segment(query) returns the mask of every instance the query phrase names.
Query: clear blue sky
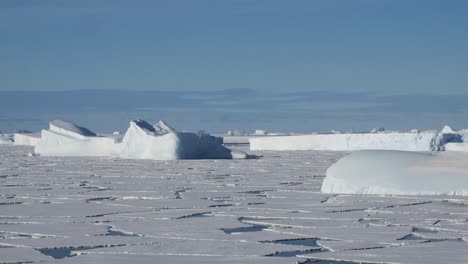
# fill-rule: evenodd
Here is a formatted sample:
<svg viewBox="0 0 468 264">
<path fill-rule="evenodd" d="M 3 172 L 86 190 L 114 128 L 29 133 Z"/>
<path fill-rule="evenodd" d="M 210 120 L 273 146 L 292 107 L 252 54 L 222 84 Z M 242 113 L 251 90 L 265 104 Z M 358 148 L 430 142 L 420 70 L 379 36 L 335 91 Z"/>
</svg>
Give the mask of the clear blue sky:
<svg viewBox="0 0 468 264">
<path fill-rule="evenodd" d="M 164 118 L 177 128 L 191 130 L 203 129 L 213 132 L 223 132 L 232 129 L 302 132 L 338 130 L 366 130 L 382 126 L 390 129 L 439 128 L 446 123 L 460 129 L 468 126 L 468 0 L 184 0 L 151 1 L 135 0 L 0 0 L 0 130 L 30 129 L 36 131 L 47 126 L 47 122 L 57 118 L 71 121 L 98 131 L 124 130 L 130 119 L 143 118 L 153 122 Z"/>
<path fill-rule="evenodd" d="M 245 88 L 275 92 L 298 91 L 368 92 L 382 94 L 422 93 L 427 94 L 468 93 L 468 1 L 462 0 L 439 1 L 427 0 L 245 0 L 187 0 L 147 1 L 89 0 L 71 1 L 53 0 L 1 0 L 0 8 L 0 90 L 47 90 L 108 89 L 171 91 L 206 91 Z"/>
</svg>

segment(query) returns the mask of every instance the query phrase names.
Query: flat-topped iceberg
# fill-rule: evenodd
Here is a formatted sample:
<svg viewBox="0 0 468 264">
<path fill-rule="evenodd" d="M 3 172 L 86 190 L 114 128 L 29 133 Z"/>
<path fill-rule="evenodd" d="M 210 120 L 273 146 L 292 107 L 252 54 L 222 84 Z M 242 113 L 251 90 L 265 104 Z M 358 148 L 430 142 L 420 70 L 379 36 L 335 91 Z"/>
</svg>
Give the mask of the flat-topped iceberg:
<svg viewBox="0 0 468 264">
<path fill-rule="evenodd" d="M 462 135 L 455 132 L 447 126 L 439 134 L 437 131 L 411 132 L 387 132 L 381 131 L 369 133 L 316 134 L 284 136 L 275 136 L 253 137 L 249 139 L 251 150 L 319 150 L 342 151 L 371 150 L 390 150 L 413 151 L 438 151 L 445 150 L 445 145 L 449 142 L 463 142 Z"/>
<path fill-rule="evenodd" d="M 468 143 L 447 143 L 445 147 L 445 150 L 448 151 L 455 151 L 464 152 L 468 152 Z"/>
<path fill-rule="evenodd" d="M 59 120 L 57 120 L 50 122 L 49 129 L 41 131 L 41 138 L 35 146 L 35 153 L 46 156 L 116 156 L 119 152 L 119 145 L 114 138 L 98 136 L 94 133 L 87 129 L 74 124 Z"/>
<path fill-rule="evenodd" d="M 221 159 L 244 158 L 248 157 L 245 153 L 232 151 L 221 144 L 221 139 L 204 133 L 178 132 L 163 121 L 159 121 L 156 125 L 152 125 L 142 120 L 135 120 L 130 122 L 130 126 L 123 138 L 121 152 L 119 156 L 123 158 L 138 159 L 173 160 L 182 159 Z"/>
<path fill-rule="evenodd" d="M 335 163 L 327 170 L 325 179 L 322 184 L 321 191 L 325 193 L 366 194 L 380 194 L 387 195 L 391 194 L 404 195 L 459 195 L 468 196 L 468 153 L 453 152 L 449 151 L 434 153 L 421 153 L 413 152 L 368 150 L 354 152 Z"/>
<path fill-rule="evenodd" d="M 14 133 L 14 145 L 31 146 L 33 146 L 37 145 L 41 138 L 41 135 L 38 133 Z"/>
</svg>

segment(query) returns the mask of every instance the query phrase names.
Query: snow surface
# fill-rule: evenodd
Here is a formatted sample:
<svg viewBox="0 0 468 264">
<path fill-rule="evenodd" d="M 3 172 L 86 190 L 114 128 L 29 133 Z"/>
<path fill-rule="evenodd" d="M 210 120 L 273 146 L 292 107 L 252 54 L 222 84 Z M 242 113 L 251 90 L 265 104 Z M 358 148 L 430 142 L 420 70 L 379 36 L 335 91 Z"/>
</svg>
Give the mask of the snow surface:
<svg viewBox="0 0 468 264">
<path fill-rule="evenodd" d="M 424 153 L 393 151 L 357 151 L 341 159 L 327 170 L 327 175 L 320 190 L 325 193 L 370 194 L 428 195 L 457 195 L 468 196 L 468 153 L 446 151 L 437 153 Z"/>
<path fill-rule="evenodd" d="M 79 157 L 28 157 L 31 147 L 1 145 L 0 153 L 0 262 L 11 263 L 31 262 L 48 263 L 289 263 L 315 263 L 338 263 L 390 263 L 465 263 L 468 258 L 468 225 L 467 219 L 468 197 L 446 196 L 397 196 L 326 194 L 319 192 L 326 168 L 346 154 L 341 152 L 314 151 L 254 152 L 264 158 L 251 160 L 187 160 L 161 161 Z"/>
<path fill-rule="evenodd" d="M 251 151 L 260 150 L 275 150 L 279 151 L 290 150 L 320 150 L 343 151 L 370 150 L 380 149 L 385 150 L 418 151 L 435 151 L 444 150 L 446 142 L 462 142 L 462 136 L 456 133 L 452 133 L 445 127 L 443 133 L 438 133 L 435 131 L 428 131 L 417 133 L 389 132 L 377 131 L 369 133 L 317 134 L 286 136 L 263 137 L 249 138 Z"/>
</svg>

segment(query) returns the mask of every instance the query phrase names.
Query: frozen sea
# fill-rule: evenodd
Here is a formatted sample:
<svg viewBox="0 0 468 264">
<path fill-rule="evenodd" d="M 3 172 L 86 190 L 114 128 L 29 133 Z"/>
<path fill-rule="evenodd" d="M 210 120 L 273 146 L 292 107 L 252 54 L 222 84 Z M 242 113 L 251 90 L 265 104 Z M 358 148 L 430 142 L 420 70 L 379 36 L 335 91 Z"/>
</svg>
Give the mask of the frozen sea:
<svg viewBox="0 0 468 264">
<path fill-rule="evenodd" d="M 319 193 L 327 168 L 347 153 L 325 151 L 253 152 L 262 158 L 247 160 L 190 160 L 170 161 L 126 160 L 107 158 L 40 157 L 27 155 L 33 148 L 7 145 L 0 145 L 0 263 L 277 263 L 468 263 L 468 197 L 434 196 L 331 195 Z M 237 149 L 247 150 L 244 146 Z"/>
</svg>

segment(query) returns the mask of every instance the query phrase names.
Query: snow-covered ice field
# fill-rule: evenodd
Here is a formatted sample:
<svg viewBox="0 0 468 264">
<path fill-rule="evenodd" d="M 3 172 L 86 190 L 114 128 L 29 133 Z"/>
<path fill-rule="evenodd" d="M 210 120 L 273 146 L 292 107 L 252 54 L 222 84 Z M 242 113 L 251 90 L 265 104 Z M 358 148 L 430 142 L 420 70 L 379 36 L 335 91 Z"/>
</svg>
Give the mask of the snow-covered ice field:
<svg viewBox="0 0 468 264">
<path fill-rule="evenodd" d="M 264 157 L 247 160 L 186 160 L 166 161 L 130 160 L 99 157 L 56 157 L 28 156 L 33 147 L 0 145 L 0 263 L 343 263 L 468 263 L 468 197 L 442 196 L 395 196 L 322 194 L 320 189 L 327 168 L 348 153 L 342 152 L 314 151 L 251 152 Z"/>
</svg>

